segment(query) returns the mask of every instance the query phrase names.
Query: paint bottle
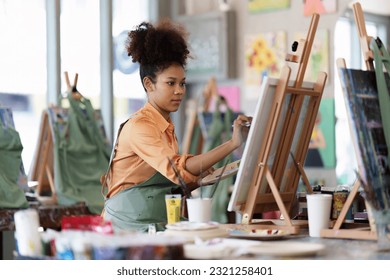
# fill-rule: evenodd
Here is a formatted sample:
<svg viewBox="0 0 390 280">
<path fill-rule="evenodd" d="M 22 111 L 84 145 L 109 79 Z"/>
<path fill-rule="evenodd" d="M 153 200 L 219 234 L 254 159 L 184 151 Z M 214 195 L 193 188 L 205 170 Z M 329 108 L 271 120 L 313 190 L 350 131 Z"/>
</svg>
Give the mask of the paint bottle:
<svg viewBox="0 0 390 280">
<path fill-rule="evenodd" d="M 181 198 L 181 194 L 167 194 L 165 197 L 166 204 L 167 218 L 167 222 L 168 224 L 172 224 L 180 221 Z"/>
</svg>

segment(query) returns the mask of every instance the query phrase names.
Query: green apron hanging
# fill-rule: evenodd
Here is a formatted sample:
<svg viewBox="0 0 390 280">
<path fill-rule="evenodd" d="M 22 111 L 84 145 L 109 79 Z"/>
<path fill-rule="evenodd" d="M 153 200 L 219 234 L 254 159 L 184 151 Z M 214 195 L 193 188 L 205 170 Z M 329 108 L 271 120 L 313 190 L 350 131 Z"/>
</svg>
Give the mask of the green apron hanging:
<svg viewBox="0 0 390 280">
<path fill-rule="evenodd" d="M 372 39 L 370 43 L 370 47 L 374 54 L 375 70 L 378 92 L 379 103 L 383 129 L 388 151 L 388 163 L 390 163 L 390 104 L 389 85 L 387 84 L 383 68 L 385 67 L 388 75 L 390 72 L 390 56 L 383 43 L 382 43 L 379 38 L 376 39 Z"/>
<path fill-rule="evenodd" d="M 227 105 L 223 120 L 221 115 L 220 108 L 221 102 L 222 101 L 218 100 L 215 111 L 214 110 L 213 115 L 212 122 L 208 130 L 207 137 L 203 152 L 206 152 L 220 145 L 227 140 L 231 138 L 231 132 L 233 120 L 233 112 Z M 223 223 L 227 223 L 228 220 L 226 212 L 229 201 L 229 188 L 233 183 L 233 177 L 230 177 L 220 181 L 218 187 L 213 196 L 212 209 L 212 220 L 218 222 Z M 212 186 L 202 187 L 202 197 L 208 197 L 211 190 Z M 227 160 L 232 161 L 232 153 L 226 157 L 226 158 L 215 165 L 216 168 L 222 167 L 224 162 Z"/>
<path fill-rule="evenodd" d="M 106 200 L 105 205 L 104 218 L 111 221 L 114 228 L 122 230 L 136 230 L 145 232 L 148 231 L 149 224 L 154 224 L 158 231 L 164 230 L 167 222 L 167 215 L 165 201 L 165 195 L 167 194 L 178 193 L 179 187 L 158 172 L 146 181 L 136 186 L 124 190 Z"/>
<path fill-rule="evenodd" d="M 0 117 L 0 190 L 0 208 L 28 208 L 28 203 L 23 190 L 18 185 L 19 172 L 22 161 L 21 155 L 23 148 L 18 132 L 11 127 L 7 127 L 2 122 Z"/>
<path fill-rule="evenodd" d="M 189 154 L 192 154 L 197 155 L 200 153 L 199 149 L 200 145 L 200 141 L 204 141 L 202 140 L 202 136 L 201 129 L 198 122 L 197 120 L 196 123 L 195 123 L 192 136 L 189 150 Z"/>
<path fill-rule="evenodd" d="M 95 118 L 94 113 L 95 113 L 89 100 L 84 98 L 76 100 L 68 95 L 70 107 L 68 113 L 68 118 L 64 128 L 60 131 L 59 127 L 64 124 L 55 123 L 54 160 L 55 185 L 59 204 L 66 205 L 70 205 L 79 202 L 86 202 L 89 211 L 95 214 L 100 214 L 104 205 L 104 200 L 101 194 L 101 189 L 100 176 L 104 173 L 109 161 L 110 153 L 109 147 L 105 143 L 104 138 Z"/>
</svg>

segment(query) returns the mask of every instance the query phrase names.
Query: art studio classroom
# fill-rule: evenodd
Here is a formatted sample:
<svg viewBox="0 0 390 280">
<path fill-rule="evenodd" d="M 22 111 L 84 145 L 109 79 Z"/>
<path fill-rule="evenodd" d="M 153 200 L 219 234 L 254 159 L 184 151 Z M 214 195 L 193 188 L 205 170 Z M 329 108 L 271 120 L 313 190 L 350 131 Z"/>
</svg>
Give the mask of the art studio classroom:
<svg viewBox="0 0 390 280">
<path fill-rule="evenodd" d="M 49 261 L 70 261 L 88 260 L 89 270 L 99 260 L 121 261 L 113 267 L 104 262 L 107 277 L 141 275 L 171 275 L 167 269 L 163 274 L 134 274 L 133 263 L 146 270 L 152 264 L 163 270 L 176 265 L 180 266 L 179 277 L 234 275 L 240 278 L 281 275 L 280 264 L 290 266 L 289 260 L 337 263 L 341 260 L 366 261 L 383 269 L 390 259 L 390 80 L 390 2 L 385 0 L 209 0 L 0 0 L 0 165 L 0 267 L 31 261 L 39 267 Z"/>
</svg>

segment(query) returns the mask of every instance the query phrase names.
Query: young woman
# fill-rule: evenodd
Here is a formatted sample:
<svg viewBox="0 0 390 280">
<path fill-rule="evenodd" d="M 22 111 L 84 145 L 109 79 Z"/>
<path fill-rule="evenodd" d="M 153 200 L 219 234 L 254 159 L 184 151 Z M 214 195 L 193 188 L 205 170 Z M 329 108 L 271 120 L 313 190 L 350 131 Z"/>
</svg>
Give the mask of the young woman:
<svg viewBox="0 0 390 280">
<path fill-rule="evenodd" d="M 186 39 L 187 35 L 183 27 L 168 20 L 164 20 L 155 26 L 145 21 L 129 32 L 126 48 L 133 61 L 140 63 L 140 77 L 147 96 L 147 103 L 140 110 L 135 113 L 122 125 L 117 138 L 117 143 L 114 149 L 115 153 L 106 180 L 108 188 L 105 205 L 104 214 L 105 219 L 110 220 L 116 229 L 135 229 L 143 231 L 147 230 L 149 224 L 156 224 L 158 230 L 163 228 L 166 221 L 165 194 L 180 192 L 180 183 L 170 162 L 172 160 L 182 178 L 192 191 L 198 187 L 198 181 L 210 173 L 204 170 L 212 171 L 212 166 L 236 149 L 245 141 L 248 133 L 248 128 L 242 124 L 252 121 L 251 117 L 239 115 L 233 124 L 233 132 L 230 140 L 208 152 L 200 155 L 179 154 L 178 144 L 170 114 L 177 111 L 183 100 L 186 93 L 185 70 L 186 60 L 190 57 Z"/>
</svg>

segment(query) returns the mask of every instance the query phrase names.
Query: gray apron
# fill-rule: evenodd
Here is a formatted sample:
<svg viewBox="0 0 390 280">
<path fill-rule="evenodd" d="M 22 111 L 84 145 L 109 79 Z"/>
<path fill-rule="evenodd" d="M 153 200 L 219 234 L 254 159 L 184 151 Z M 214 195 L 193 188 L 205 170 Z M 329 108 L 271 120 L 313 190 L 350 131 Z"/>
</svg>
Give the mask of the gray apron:
<svg viewBox="0 0 390 280">
<path fill-rule="evenodd" d="M 105 198 L 104 213 L 104 218 L 111 221 L 115 230 L 136 230 L 144 232 L 148 231 L 149 225 L 154 224 L 157 231 L 165 230 L 165 226 L 167 222 L 167 218 L 165 202 L 165 194 L 180 193 L 180 188 L 175 184 L 157 171 L 152 177 L 142 183 L 122 191 L 109 198 L 106 197 L 105 190 L 107 187 L 107 180 L 112 161 L 115 156 L 119 137 L 123 126 L 129 121 L 127 120 L 119 126 L 116 142 L 112 151 L 107 171 L 101 178 L 102 186 L 102 193 Z"/>
<path fill-rule="evenodd" d="M 155 224 L 157 232 L 158 231 L 164 230 L 167 222 L 167 217 L 165 201 L 165 195 L 168 194 L 177 193 L 179 187 L 158 172 L 143 183 L 124 190 L 110 198 L 106 199 L 105 204 L 105 219 L 110 220 L 113 226 L 117 230 L 136 230 L 144 232 L 148 230 L 149 224 Z"/>
</svg>

